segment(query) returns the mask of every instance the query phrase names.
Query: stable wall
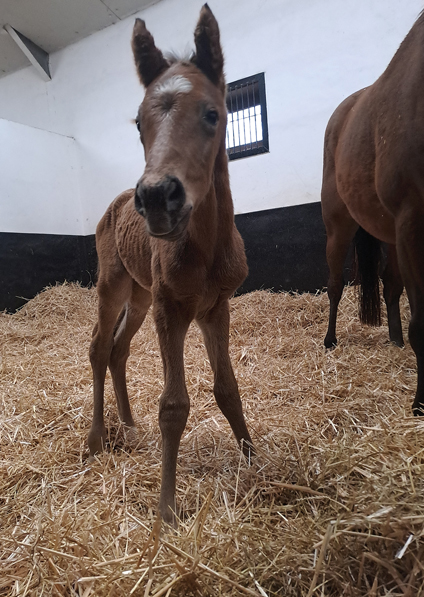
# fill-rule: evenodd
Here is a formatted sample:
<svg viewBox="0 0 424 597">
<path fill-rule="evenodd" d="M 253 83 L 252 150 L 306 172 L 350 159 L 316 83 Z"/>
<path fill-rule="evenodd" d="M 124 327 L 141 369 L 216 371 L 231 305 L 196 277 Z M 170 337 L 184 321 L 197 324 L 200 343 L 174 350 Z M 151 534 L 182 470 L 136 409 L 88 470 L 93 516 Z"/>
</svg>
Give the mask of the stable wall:
<svg viewBox="0 0 424 597">
<path fill-rule="evenodd" d="M 0 162 L 1 166 L 0 187 L 0 232 L 40 233 L 72 234 L 77 235 L 83 233 L 83 214 L 79 184 L 79 157 L 74 138 L 63 135 L 0 119 Z"/>
<path fill-rule="evenodd" d="M 268 263 L 273 264 L 274 279 L 266 278 L 258 285 L 307 290 L 318 283 L 306 274 L 302 285 L 296 281 L 309 260 L 311 273 L 319 270 L 320 287 L 325 284 L 324 235 L 317 204 L 320 196 L 323 136 L 328 119 L 335 107 L 350 93 L 373 82 L 385 68 L 423 7 L 422 0 L 259 0 L 212 0 L 210 5 L 219 22 L 226 61 L 227 80 L 232 81 L 264 70 L 267 99 L 270 153 L 230 162 L 230 172 L 237 222 L 242 222 L 250 263 L 254 263 L 267 228 L 260 224 L 261 238 L 256 239 L 255 222 L 271 221 L 274 230 L 267 254 Z M 38 129 L 51 134 L 41 151 L 32 134 L 28 134 L 26 160 L 34 154 L 39 181 L 43 180 L 42 156 L 55 156 L 57 172 L 67 181 L 67 191 L 62 195 L 44 178 L 45 194 L 34 209 L 34 218 L 23 222 L 22 211 L 28 203 L 28 179 L 19 184 L 9 182 L 9 166 L 0 162 L 0 203 L 9 201 L 3 187 L 13 188 L 13 209 L 3 208 L 2 230 L 39 233 L 79 235 L 89 239 L 106 207 L 119 192 L 134 185 L 143 171 L 144 157 L 133 120 L 143 95 L 133 64 L 130 41 L 134 19 L 130 17 L 51 56 L 52 81 L 44 84 L 31 67 L 0 79 L 0 119 L 26 126 L 22 131 Z M 193 32 L 202 2 L 197 0 L 163 0 L 137 15 L 145 20 L 160 49 L 180 51 L 193 47 Z M 304 235 L 314 229 L 315 245 L 299 243 L 296 262 L 284 257 L 290 252 L 286 231 L 287 221 L 296 230 L 296 217 L 301 219 Z M 58 164 L 68 142 L 56 153 L 53 133 L 69 140 L 74 149 L 74 169 Z M 9 153 L 8 163 L 21 160 L 21 150 Z M 74 194 L 71 210 L 68 189 Z M 286 274 L 294 267 L 294 275 Z"/>
</svg>

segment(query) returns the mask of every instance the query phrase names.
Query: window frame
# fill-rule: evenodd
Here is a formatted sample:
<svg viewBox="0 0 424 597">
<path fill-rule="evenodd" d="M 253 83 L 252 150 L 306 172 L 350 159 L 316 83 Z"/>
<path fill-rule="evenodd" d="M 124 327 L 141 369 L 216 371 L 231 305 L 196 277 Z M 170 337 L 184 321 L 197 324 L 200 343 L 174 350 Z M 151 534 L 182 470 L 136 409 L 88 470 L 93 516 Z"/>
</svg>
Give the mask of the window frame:
<svg viewBox="0 0 424 597">
<path fill-rule="evenodd" d="M 227 96 L 226 101 L 228 114 L 232 114 L 246 109 L 243 105 L 239 106 L 236 98 L 236 106 L 232 105 L 232 99 L 236 90 L 248 85 L 257 84 L 257 91 L 259 98 L 259 103 L 254 103 L 255 106 L 260 105 L 261 111 L 262 139 L 260 142 L 256 141 L 236 146 L 231 148 L 227 147 L 227 153 L 229 160 L 233 160 L 269 152 L 269 140 L 266 101 L 265 80 L 265 74 L 263 72 L 231 82 L 227 86 Z M 248 108 L 254 107 L 249 105 Z M 227 124 L 227 132 L 228 130 L 228 122 Z"/>
</svg>

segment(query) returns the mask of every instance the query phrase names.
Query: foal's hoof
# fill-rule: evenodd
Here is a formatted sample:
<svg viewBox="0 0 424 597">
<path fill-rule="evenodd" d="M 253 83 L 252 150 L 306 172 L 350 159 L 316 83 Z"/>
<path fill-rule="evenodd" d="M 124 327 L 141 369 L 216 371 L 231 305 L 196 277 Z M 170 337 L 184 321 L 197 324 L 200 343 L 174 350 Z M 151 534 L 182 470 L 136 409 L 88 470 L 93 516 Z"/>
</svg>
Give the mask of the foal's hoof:
<svg viewBox="0 0 424 597">
<path fill-rule="evenodd" d="M 140 442 L 138 434 L 137 427 L 135 426 L 123 426 L 124 445 L 132 449 L 136 449 L 138 447 Z"/>
<path fill-rule="evenodd" d="M 178 529 L 178 518 L 177 516 L 170 506 L 161 506 L 160 503 L 158 508 L 161 520 L 164 524 L 166 528 L 174 530 Z"/>
<path fill-rule="evenodd" d="M 250 466 L 256 455 L 256 452 L 254 447 L 252 443 L 242 440 L 242 451 L 248 465 Z"/>
<path fill-rule="evenodd" d="M 91 429 L 90 433 L 89 433 L 87 441 L 90 453 L 89 462 L 93 462 L 95 454 L 99 454 L 103 452 L 105 447 L 106 439 L 106 428 L 100 432 L 96 430 Z"/>
</svg>

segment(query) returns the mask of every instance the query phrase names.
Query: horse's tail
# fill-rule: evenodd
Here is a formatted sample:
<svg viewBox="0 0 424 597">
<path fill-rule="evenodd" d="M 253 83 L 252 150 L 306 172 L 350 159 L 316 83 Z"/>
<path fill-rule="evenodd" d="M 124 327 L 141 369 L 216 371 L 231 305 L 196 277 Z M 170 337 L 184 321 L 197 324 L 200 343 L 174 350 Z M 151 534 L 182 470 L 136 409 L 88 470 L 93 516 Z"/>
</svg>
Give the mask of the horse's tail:
<svg viewBox="0 0 424 597">
<path fill-rule="evenodd" d="M 373 326 L 377 326 L 381 325 L 381 306 L 379 276 L 379 269 L 381 258 L 381 250 L 380 241 L 359 227 L 354 239 L 355 281 L 358 285 L 359 300 L 360 304 L 359 309 L 359 316 L 362 323 Z"/>
</svg>

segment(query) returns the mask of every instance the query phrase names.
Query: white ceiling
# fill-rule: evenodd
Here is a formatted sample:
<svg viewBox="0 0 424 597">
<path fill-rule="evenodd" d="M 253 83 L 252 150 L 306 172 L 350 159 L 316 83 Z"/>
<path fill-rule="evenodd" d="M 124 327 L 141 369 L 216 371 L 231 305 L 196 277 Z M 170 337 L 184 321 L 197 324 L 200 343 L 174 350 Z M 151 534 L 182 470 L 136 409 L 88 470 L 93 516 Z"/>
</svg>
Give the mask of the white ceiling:
<svg viewBox="0 0 424 597">
<path fill-rule="evenodd" d="M 4 29 L 4 25 L 10 25 L 44 50 L 49 53 L 59 50 L 93 33 L 109 26 L 161 0 L 0 0 L 0 77 L 30 65 L 29 61 Z"/>
</svg>

